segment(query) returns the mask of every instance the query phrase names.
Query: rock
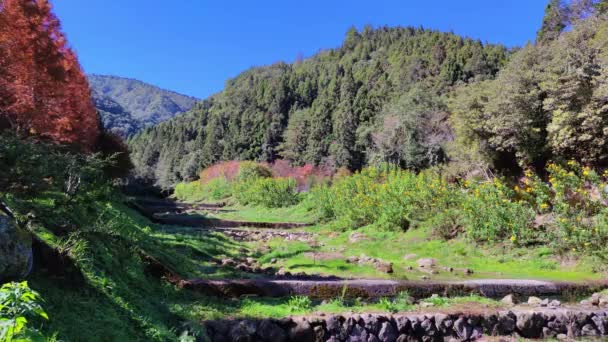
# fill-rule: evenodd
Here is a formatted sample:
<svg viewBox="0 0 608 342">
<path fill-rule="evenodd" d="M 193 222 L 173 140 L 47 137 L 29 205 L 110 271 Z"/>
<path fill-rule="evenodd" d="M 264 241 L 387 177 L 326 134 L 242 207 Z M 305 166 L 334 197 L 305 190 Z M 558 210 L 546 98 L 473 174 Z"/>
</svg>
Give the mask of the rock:
<svg viewBox="0 0 608 342">
<path fill-rule="evenodd" d="M 390 262 L 384 262 L 380 261 L 375 264 L 376 270 L 383 273 L 387 273 L 388 274 L 393 273 L 393 264 Z"/>
<path fill-rule="evenodd" d="M 533 296 L 532 296 L 528 298 L 527 304 L 529 305 L 540 306 L 543 301 L 543 300 L 537 297 Z"/>
<path fill-rule="evenodd" d="M 466 275 L 470 275 L 474 273 L 475 272 L 471 269 L 468 268 L 464 269 L 463 273 Z"/>
<path fill-rule="evenodd" d="M 395 319 L 397 329 L 399 333 L 404 334 L 408 333 L 410 331 L 411 327 L 410 322 L 408 318 L 403 316 L 400 316 Z"/>
<path fill-rule="evenodd" d="M 239 342 L 245 342 L 254 341 L 254 337 L 256 332 L 257 327 L 255 322 L 246 320 L 244 321 L 240 321 L 238 324 L 234 325 L 230 331 L 230 336 L 232 341 Z"/>
<path fill-rule="evenodd" d="M 454 330 L 458 336 L 460 340 L 466 341 L 470 339 L 473 333 L 473 328 L 468 324 L 467 320 L 463 317 L 459 317 L 454 323 Z"/>
<path fill-rule="evenodd" d="M 402 258 L 405 260 L 412 260 L 416 258 L 418 256 L 415 254 L 407 254 Z"/>
<path fill-rule="evenodd" d="M 590 300 L 586 299 L 582 300 L 578 303 L 585 306 L 593 305 L 592 304 L 592 302 Z"/>
<path fill-rule="evenodd" d="M 313 336 L 313 341 L 316 342 L 324 342 L 325 340 L 325 335 L 326 335 L 324 327 L 319 325 L 314 327 Z"/>
<path fill-rule="evenodd" d="M 534 312 L 534 313 L 523 312 L 518 314 L 516 321 L 516 325 L 522 337 L 529 338 L 537 338 L 541 337 L 542 333 L 542 329 L 545 323 L 545 319 L 542 314 Z"/>
<path fill-rule="evenodd" d="M 374 315 L 367 314 L 362 316 L 363 326 L 364 324 L 365 329 L 372 334 L 376 334 L 378 333 L 380 328 L 380 324 L 377 317 Z"/>
<path fill-rule="evenodd" d="M 367 342 L 368 340 L 368 334 L 366 330 L 364 328 L 357 324 L 355 324 L 350 331 L 350 333 L 347 339 L 348 342 Z"/>
<path fill-rule="evenodd" d="M 317 333 L 318 332 L 313 330 L 310 324 L 307 320 L 302 319 L 296 322 L 294 327 L 293 325 L 289 331 L 289 337 L 288 341 L 299 342 L 310 342 L 314 341 Z"/>
<path fill-rule="evenodd" d="M 513 294 L 509 294 L 501 299 L 501 303 L 511 306 L 515 305 L 516 303 L 516 301 Z"/>
<path fill-rule="evenodd" d="M 592 305 L 599 306 L 600 298 L 601 298 L 601 294 L 599 293 L 595 293 L 591 296 L 590 301 L 590 302 Z"/>
<path fill-rule="evenodd" d="M 348 335 L 346 330 L 340 321 L 342 317 L 334 316 L 330 316 L 326 321 L 326 326 L 327 330 L 330 335 L 331 336 L 336 338 L 341 341 L 346 339 Z"/>
<path fill-rule="evenodd" d="M 601 297 L 599 301 L 598 306 L 604 308 L 608 307 L 608 295 L 605 295 Z"/>
<path fill-rule="evenodd" d="M 422 258 L 417 260 L 417 263 L 420 268 L 433 268 L 436 264 L 436 259 L 430 258 Z"/>
<path fill-rule="evenodd" d="M 423 308 L 433 307 L 434 305 L 433 303 L 427 302 L 424 302 L 420 303 L 420 306 Z"/>
<path fill-rule="evenodd" d="M 582 336 L 598 336 L 598 333 L 594 326 L 591 324 L 587 324 L 582 327 L 581 332 Z"/>
<path fill-rule="evenodd" d="M 288 272 L 286 270 L 284 267 L 281 267 L 276 273 L 277 276 L 286 276 Z"/>
<path fill-rule="evenodd" d="M 565 334 L 558 334 L 556 337 L 557 340 L 564 341 L 568 340 L 568 336 Z"/>
<path fill-rule="evenodd" d="M 277 259 L 276 258 L 272 258 L 270 261 L 270 264 L 276 264 L 277 263 Z"/>
<path fill-rule="evenodd" d="M 32 249 L 32 240 L 31 236 L 28 232 L 24 231 L 17 226 L 11 217 L 5 215 L 0 212 L 0 282 L 4 280 L 21 279 L 27 276 L 31 271 L 33 262 Z"/>
<path fill-rule="evenodd" d="M 556 308 L 561 306 L 561 302 L 558 300 L 551 300 L 553 301 L 549 302 L 548 306 L 551 308 Z"/>
<path fill-rule="evenodd" d="M 549 300 L 546 298 L 542 300 L 540 304 L 541 307 L 547 307 L 549 304 Z"/>
<path fill-rule="evenodd" d="M 379 340 L 383 342 L 392 342 L 396 340 L 398 335 L 396 330 L 392 325 L 390 322 L 383 322 L 379 331 L 378 336 Z"/>
<path fill-rule="evenodd" d="M 264 340 L 269 341 L 273 341 L 282 342 L 286 341 L 286 335 L 283 329 L 282 329 L 276 324 L 268 319 L 264 319 L 260 324 L 257 331 L 258 336 Z"/>
<path fill-rule="evenodd" d="M 516 328 L 516 317 L 513 313 L 509 312 L 507 313 L 500 313 L 498 317 L 498 322 L 494 327 L 492 333 L 494 335 L 499 335 L 503 336 L 512 334 Z"/>
</svg>

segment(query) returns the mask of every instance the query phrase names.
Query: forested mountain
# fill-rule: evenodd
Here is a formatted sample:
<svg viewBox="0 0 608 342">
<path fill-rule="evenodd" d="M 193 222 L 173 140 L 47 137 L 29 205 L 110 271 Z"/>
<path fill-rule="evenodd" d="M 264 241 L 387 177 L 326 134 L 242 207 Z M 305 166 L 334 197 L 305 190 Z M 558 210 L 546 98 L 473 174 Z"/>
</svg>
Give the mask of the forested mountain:
<svg viewBox="0 0 608 342">
<path fill-rule="evenodd" d="M 198 99 L 192 97 L 161 89 L 155 86 L 136 80 L 114 76 L 88 75 L 89 81 L 92 89 L 94 102 L 100 113 L 104 126 L 114 132 L 124 136 L 130 135 L 145 127 L 154 125 L 174 117 L 176 114 L 190 110 Z"/>
<path fill-rule="evenodd" d="M 341 47 L 323 51 L 309 58 L 290 64 L 282 63 L 251 69 L 228 81 L 225 90 L 197 104 L 192 111 L 144 131 L 130 140 L 132 155 L 139 176 L 157 181 L 160 185 L 168 187 L 181 180 L 194 178 L 200 169 L 217 161 L 234 159 L 270 161 L 284 157 L 296 164 L 309 163 L 356 169 L 373 161 L 387 161 L 411 168 L 421 168 L 441 162 L 446 156 L 442 144 L 452 139 L 446 97 L 454 88 L 467 83 L 493 79 L 500 68 L 506 63 L 509 52 L 504 46 L 487 44 L 453 34 L 418 28 L 366 28 L 360 31 L 350 29 Z"/>
</svg>

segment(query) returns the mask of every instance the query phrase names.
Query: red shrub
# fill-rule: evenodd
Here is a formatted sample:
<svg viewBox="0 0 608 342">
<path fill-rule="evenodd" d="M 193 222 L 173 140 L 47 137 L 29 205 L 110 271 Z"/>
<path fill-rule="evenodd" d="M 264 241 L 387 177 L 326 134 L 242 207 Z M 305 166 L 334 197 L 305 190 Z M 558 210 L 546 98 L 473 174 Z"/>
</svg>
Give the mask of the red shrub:
<svg viewBox="0 0 608 342">
<path fill-rule="evenodd" d="M 274 177 L 281 178 L 293 178 L 297 183 L 298 187 L 298 191 L 307 191 L 315 184 L 327 181 L 332 178 L 334 172 L 332 168 L 320 166 L 316 167 L 310 164 L 302 166 L 296 167 L 291 166 L 289 162 L 285 160 L 276 160 L 273 164 L 259 163 L 270 168 Z M 245 162 L 241 161 L 226 161 L 211 166 L 203 170 L 200 174 L 200 181 L 204 184 L 215 178 L 223 177 L 230 181 L 234 180 L 238 176 L 241 164 Z"/>
</svg>

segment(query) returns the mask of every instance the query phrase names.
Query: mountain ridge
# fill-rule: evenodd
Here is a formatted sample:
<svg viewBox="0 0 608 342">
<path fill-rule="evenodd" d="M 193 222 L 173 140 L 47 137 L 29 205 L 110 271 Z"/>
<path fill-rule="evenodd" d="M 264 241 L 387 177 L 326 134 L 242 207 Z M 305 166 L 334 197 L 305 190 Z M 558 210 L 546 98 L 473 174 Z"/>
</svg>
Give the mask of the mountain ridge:
<svg viewBox="0 0 608 342">
<path fill-rule="evenodd" d="M 199 99 L 132 78 L 111 75 L 89 74 L 88 77 L 95 105 L 99 111 L 105 128 L 122 136 L 129 136 L 146 127 L 155 125 L 172 118 L 178 114 L 190 110 Z"/>
</svg>

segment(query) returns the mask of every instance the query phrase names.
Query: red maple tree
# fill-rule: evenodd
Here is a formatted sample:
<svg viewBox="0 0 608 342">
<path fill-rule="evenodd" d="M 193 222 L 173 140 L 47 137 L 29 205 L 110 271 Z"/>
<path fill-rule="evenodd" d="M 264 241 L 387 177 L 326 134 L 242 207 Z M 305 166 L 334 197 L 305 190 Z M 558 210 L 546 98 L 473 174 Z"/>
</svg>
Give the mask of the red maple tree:
<svg viewBox="0 0 608 342">
<path fill-rule="evenodd" d="M 70 49 L 62 32 L 59 20 L 52 12 L 52 8 L 48 0 L 0 0 L 0 115 L 9 126 L 19 132 L 31 134 L 56 142 L 77 145 L 86 150 L 92 150 L 100 134 L 100 128 L 97 112 L 92 102 L 90 88 L 74 52 Z"/>
</svg>

